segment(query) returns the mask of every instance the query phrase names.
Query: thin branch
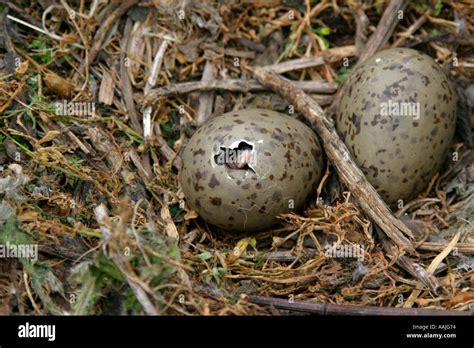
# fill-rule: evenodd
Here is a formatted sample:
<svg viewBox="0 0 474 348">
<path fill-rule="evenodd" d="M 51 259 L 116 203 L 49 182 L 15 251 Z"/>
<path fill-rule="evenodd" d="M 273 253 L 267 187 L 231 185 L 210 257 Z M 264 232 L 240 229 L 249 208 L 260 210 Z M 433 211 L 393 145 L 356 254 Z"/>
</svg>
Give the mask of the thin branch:
<svg viewBox="0 0 474 348">
<path fill-rule="evenodd" d="M 25 8 L 17 6 L 11 2 L 7 1 L 2 1 L 2 5 L 3 4 L 13 11 L 17 13 L 19 17 L 20 17 L 29 24 L 31 24 L 38 28 L 41 27 L 41 22 L 34 19 L 31 15 L 27 13 Z"/>
<path fill-rule="evenodd" d="M 405 40 L 411 36 L 426 22 L 427 18 L 426 16 L 422 15 L 404 32 L 399 35 L 399 37 L 392 46 L 393 47 L 397 47 L 401 45 Z"/>
<path fill-rule="evenodd" d="M 354 18 L 356 22 L 356 27 L 355 44 L 358 56 L 364 51 L 367 42 L 368 28 L 370 21 L 363 9 L 361 5 L 353 11 Z"/>
<path fill-rule="evenodd" d="M 249 302 L 261 305 L 267 305 L 272 306 L 278 309 L 324 315 L 351 315 L 362 316 L 371 315 L 394 316 L 470 316 L 470 312 L 450 310 L 443 310 L 419 308 L 404 308 L 382 307 L 368 306 L 342 305 L 326 303 L 314 303 L 299 301 L 293 301 L 291 302 L 286 299 L 275 298 L 260 296 L 248 296 Z"/>
<path fill-rule="evenodd" d="M 428 242 L 424 242 L 416 249 L 427 251 L 440 251 L 444 250 L 447 244 L 445 243 Z M 469 253 L 474 254 L 474 243 L 456 243 L 455 248 L 459 251 L 457 252 L 465 253 Z"/>
<path fill-rule="evenodd" d="M 379 50 L 387 43 L 399 21 L 399 12 L 404 10 L 408 3 L 408 0 L 391 0 L 389 4 L 385 10 L 380 20 L 376 30 L 374 34 L 370 38 L 366 46 L 359 59 L 357 64 L 359 65 L 372 56 Z"/>
<path fill-rule="evenodd" d="M 138 117 L 133 98 L 133 91 L 132 87 L 128 73 L 128 69 L 125 62 L 130 34 L 132 29 L 132 23 L 130 19 L 128 19 L 124 31 L 124 35 L 121 42 L 120 65 L 121 90 L 124 102 L 128 111 L 132 127 L 137 133 L 142 134 L 142 128 L 140 123 Z"/>
<path fill-rule="evenodd" d="M 281 74 L 286 72 L 318 66 L 323 65 L 325 62 L 323 57 L 306 57 L 290 60 L 281 63 L 265 66 L 268 68 L 270 68 L 277 73 Z"/>
<path fill-rule="evenodd" d="M 262 91 L 268 90 L 269 89 L 254 80 L 230 79 L 218 80 L 185 82 L 150 90 L 149 94 L 145 97 L 145 103 L 150 104 L 158 98 L 161 97 L 167 97 L 190 93 L 195 91 L 206 92 L 204 91 L 223 90 L 234 92 L 240 92 L 244 93 Z M 331 93 L 337 90 L 337 84 L 318 81 L 294 81 L 293 83 L 299 88 L 308 92 L 315 93 Z"/>
<path fill-rule="evenodd" d="M 196 112 L 195 116 L 196 124 L 199 125 L 203 124 L 211 115 L 215 96 L 213 92 L 202 92 L 199 96 L 199 105 Z M 218 71 L 212 62 L 212 61 L 207 60 L 202 75 L 201 81 L 205 82 L 214 80 L 217 77 Z"/>
</svg>

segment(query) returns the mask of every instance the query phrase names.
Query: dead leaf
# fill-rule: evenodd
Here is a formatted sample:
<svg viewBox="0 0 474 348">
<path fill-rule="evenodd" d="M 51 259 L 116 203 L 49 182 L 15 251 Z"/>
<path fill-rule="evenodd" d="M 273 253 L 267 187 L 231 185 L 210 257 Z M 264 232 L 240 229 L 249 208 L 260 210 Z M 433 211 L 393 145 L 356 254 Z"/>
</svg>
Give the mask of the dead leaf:
<svg viewBox="0 0 474 348">
<path fill-rule="evenodd" d="M 58 136 L 62 132 L 54 130 L 52 131 L 47 131 L 49 132 L 34 145 L 38 146 L 41 145 L 43 143 L 48 142 L 52 140 Z"/>
<path fill-rule="evenodd" d="M 44 80 L 46 85 L 52 92 L 57 94 L 63 98 L 69 98 L 72 94 L 73 88 L 71 84 L 65 79 L 56 74 L 51 72 L 44 73 Z"/>
<path fill-rule="evenodd" d="M 197 212 L 193 210 L 188 211 L 185 215 L 184 218 L 187 221 L 197 218 L 198 216 Z"/>
<path fill-rule="evenodd" d="M 249 238 L 244 238 L 238 241 L 232 252 L 227 256 L 227 260 L 230 264 L 231 263 L 235 262 L 246 250 L 249 245 L 255 248 L 256 244 L 256 240 L 255 238 L 247 237 Z"/>
<path fill-rule="evenodd" d="M 164 223 L 164 229 L 166 234 L 170 237 L 175 240 L 179 240 L 179 234 L 176 226 L 171 216 L 168 206 L 164 204 L 161 210 L 161 217 Z"/>
</svg>

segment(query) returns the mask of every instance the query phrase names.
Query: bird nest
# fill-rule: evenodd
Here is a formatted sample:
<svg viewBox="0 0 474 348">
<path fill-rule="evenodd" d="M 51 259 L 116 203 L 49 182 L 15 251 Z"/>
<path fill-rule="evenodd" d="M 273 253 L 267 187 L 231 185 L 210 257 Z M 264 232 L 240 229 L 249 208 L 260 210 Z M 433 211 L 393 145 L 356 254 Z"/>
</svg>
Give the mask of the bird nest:
<svg viewBox="0 0 474 348">
<path fill-rule="evenodd" d="M 37 257 L 0 257 L 0 314 L 120 314 L 245 315 L 308 312 L 359 313 L 388 314 L 399 311 L 444 309 L 466 313 L 474 301 L 474 259 L 473 208 L 474 172 L 472 147 L 473 63 L 473 4 L 469 1 L 281 1 L 201 2 L 162 0 L 147 2 L 132 0 L 120 2 L 96 1 L 78 4 L 34 2 L 27 9 L 20 0 L 0 4 L 0 226 L 0 244 L 10 251 L 30 246 Z M 277 94 L 280 75 L 292 81 L 297 91 L 305 91 L 330 120 L 348 70 L 358 62 L 387 47 L 411 47 L 427 53 L 447 71 L 460 97 L 457 132 L 450 153 L 455 154 L 417 197 L 398 209 L 375 216 L 338 175 L 338 163 L 328 159 L 324 177 L 303 211 L 280 215 L 278 226 L 255 234 L 226 234 L 201 220 L 186 204 L 177 178 L 183 163 L 179 153 L 197 127 L 210 118 L 232 110 L 257 107 L 287 112 L 291 108 L 308 121 L 308 109 L 295 108 L 288 98 Z M 389 233 L 395 224 L 411 234 L 405 249 Z M 277 74 L 275 87 L 268 85 L 268 71 Z M 390 217 L 387 228 L 373 218 Z"/>
</svg>

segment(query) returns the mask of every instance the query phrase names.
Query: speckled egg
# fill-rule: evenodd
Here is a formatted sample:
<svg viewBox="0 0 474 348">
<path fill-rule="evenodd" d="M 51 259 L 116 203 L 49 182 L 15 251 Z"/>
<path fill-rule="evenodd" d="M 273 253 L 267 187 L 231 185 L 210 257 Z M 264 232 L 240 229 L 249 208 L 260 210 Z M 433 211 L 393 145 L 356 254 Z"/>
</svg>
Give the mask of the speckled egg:
<svg viewBox="0 0 474 348">
<path fill-rule="evenodd" d="M 389 205 L 412 198 L 427 186 L 433 176 L 439 169 L 446 155 L 454 134 L 456 121 L 456 94 L 446 75 L 432 58 L 415 50 L 403 48 L 395 48 L 379 52 L 355 69 L 351 74 L 347 82 L 345 93 L 341 99 L 336 118 L 337 129 L 356 162 L 374 187 Z"/>
<path fill-rule="evenodd" d="M 198 129 L 185 147 L 182 154 L 183 166 L 180 175 L 180 181 L 188 206 L 197 212 L 206 221 L 223 229 L 238 231 L 255 231 L 269 227 L 277 222 L 276 215 L 302 208 L 308 196 L 320 179 L 323 165 L 321 147 L 315 134 L 308 126 L 294 118 L 277 112 L 260 109 L 246 109 L 238 111 L 230 112 L 210 120 Z"/>
</svg>

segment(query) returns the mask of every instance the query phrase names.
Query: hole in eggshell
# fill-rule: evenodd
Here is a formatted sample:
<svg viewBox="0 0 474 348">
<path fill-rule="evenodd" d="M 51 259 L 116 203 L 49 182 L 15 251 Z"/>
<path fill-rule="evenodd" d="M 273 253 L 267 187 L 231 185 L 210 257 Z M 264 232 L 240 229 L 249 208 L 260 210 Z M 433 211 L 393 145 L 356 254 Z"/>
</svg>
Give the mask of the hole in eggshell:
<svg viewBox="0 0 474 348">
<path fill-rule="evenodd" d="M 249 170 L 255 172 L 253 168 L 250 166 L 252 158 L 253 146 L 245 141 L 240 141 L 236 147 L 230 148 L 232 147 L 221 146 L 217 154 L 214 155 L 214 160 L 217 165 L 225 165 L 228 169 L 245 170 Z"/>
</svg>

